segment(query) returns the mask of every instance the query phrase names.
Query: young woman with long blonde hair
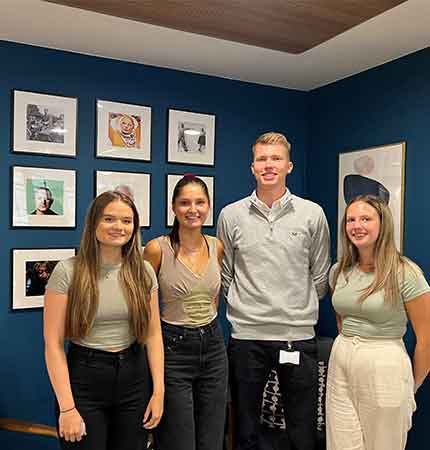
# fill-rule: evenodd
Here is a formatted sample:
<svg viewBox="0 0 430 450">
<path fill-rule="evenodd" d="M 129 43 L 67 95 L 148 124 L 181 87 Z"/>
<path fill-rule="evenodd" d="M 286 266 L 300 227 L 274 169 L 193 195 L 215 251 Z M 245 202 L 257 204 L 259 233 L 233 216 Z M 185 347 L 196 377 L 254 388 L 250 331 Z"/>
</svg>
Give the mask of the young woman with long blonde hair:
<svg viewBox="0 0 430 450">
<path fill-rule="evenodd" d="M 339 262 L 332 267 L 330 274 L 333 306 L 337 314 L 339 333 L 332 350 L 328 372 L 326 409 L 327 421 L 327 450 L 403 450 L 406 445 L 407 435 L 415 407 L 414 393 L 430 371 L 430 289 L 421 271 L 415 263 L 400 254 L 395 245 L 393 219 L 388 205 L 379 198 L 369 195 L 354 198 L 347 207 L 341 225 L 342 253 Z M 412 365 L 402 340 L 409 319 L 416 336 L 416 343 Z"/>
<path fill-rule="evenodd" d="M 163 352 L 157 294 L 158 284 L 152 267 L 142 260 L 139 219 L 135 205 L 128 196 L 116 191 L 109 191 L 98 196 L 90 206 L 77 256 L 58 263 L 49 280 L 45 296 L 44 319 L 45 354 L 49 376 L 56 396 L 58 413 L 58 429 L 61 447 L 79 450 L 133 450 L 146 447 L 147 431 L 157 425 L 162 415 L 164 391 L 163 368 Z M 67 357 L 64 350 L 65 339 L 70 341 Z"/>
</svg>

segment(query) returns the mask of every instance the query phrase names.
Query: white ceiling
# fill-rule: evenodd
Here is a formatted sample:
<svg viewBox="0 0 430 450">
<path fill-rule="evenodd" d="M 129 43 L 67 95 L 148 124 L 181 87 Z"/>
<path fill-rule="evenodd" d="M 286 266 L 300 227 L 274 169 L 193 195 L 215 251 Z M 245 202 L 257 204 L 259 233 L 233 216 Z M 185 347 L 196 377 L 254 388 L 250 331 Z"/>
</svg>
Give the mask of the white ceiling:
<svg viewBox="0 0 430 450">
<path fill-rule="evenodd" d="M 421 49 L 430 46 L 430 0 L 410 0 L 314 48 L 299 55 L 290 54 L 165 28 L 101 14 L 53 4 L 38 0 L 0 0 L 0 40 L 11 41 L 134 62 L 274 86 L 305 90 L 316 88 Z"/>
</svg>

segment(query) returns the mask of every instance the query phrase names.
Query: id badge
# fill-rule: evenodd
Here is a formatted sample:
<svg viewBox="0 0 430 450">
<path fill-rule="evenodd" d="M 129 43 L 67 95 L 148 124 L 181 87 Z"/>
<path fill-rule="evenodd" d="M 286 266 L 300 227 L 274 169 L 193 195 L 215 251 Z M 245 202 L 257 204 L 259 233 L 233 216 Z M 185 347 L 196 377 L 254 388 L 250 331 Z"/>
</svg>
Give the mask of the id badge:
<svg viewBox="0 0 430 450">
<path fill-rule="evenodd" d="M 280 350 L 279 355 L 279 363 L 282 364 L 288 364 L 299 365 L 300 363 L 300 352 L 293 349 L 290 342 L 289 344 L 288 342 L 288 349 L 286 350 Z"/>
</svg>

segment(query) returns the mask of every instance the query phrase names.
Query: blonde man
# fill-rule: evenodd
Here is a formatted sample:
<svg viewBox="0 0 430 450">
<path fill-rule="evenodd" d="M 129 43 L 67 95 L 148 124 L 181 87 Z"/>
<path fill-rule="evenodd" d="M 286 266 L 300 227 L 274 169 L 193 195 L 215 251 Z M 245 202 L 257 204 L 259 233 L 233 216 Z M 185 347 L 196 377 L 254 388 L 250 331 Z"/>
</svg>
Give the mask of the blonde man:
<svg viewBox="0 0 430 450">
<path fill-rule="evenodd" d="M 259 448 L 260 413 L 263 390 L 271 368 L 277 369 L 285 410 L 288 436 L 292 450 L 314 450 L 317 394 L 317 359 L 314 327 L 318 317 L 318 302 L 327 292 L 327 275 L 330 264 L 329 250 L 330 244 L 328 225 L 323 211 L 317 204 L 291 194 L 286 185 L 286 178 L 294 168 L 290 158 L 291 145 L 283 134 L 270 132 L 260 136 L 254 144 L 251 170 L 256 180 L 256 190 L 249 196 L 225 207 L 220 214 L 218 225 L 218 235 L 225 247 L 222 275 L 223 290 L 227 301 L 227 316 L 232 326 L 232 336 L 229 347 L 229 357 L 233 399 L 235 403 L 237 431 L 237 450 L 253 450 Z"/>
</svg>

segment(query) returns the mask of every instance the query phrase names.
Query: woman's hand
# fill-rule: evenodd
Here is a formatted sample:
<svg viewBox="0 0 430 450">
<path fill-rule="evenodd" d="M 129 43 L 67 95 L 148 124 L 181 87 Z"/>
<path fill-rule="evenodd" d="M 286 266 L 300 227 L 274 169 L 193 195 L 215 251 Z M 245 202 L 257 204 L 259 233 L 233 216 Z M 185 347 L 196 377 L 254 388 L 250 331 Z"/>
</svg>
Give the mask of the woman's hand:
<svg viewBox="0 0 430 450">
<path fill-rule="evenodd" d="M 156 427 L 160 421 L 163 413 L 164 401 L 164 394 L 153 394 L 149 402 L 144 415 L 143 422 L 143 427 L 146 429 L 152 429 Z"/>
<path fill-rule="evenodd" d="M 160 421 L 161 417 L 163 413 L 164 395 L 165 390 L 164 385 L 164 352 L 159 313 L 158 293 L 157 290 L 152 290 L 150 304 L 150 319 L 148 327 L 148 332 L 146 342 L 146 348 L 149 366 L 153 383 L 153 393 L 145 412 L 143 420 L 143 427 L 146 429 L 151 429 L 156 427 Z"/>
<path fill-rule="evenodd" d="M 83 436 L 87 434 L 83 420 L 76 408 L 72 410 L 64 413 L 60 413 L 59 422 L 59 435 L 67 441 L 73 442 L 81 440 Z"/>
<path fill-rule="evenodd" d="M 44 326 L 45 354 L 46 362 L 50 380 L 54 389 L 58 403 L 64 411 L 59 418 L 59 435 L 67 441 L 75 442 L 81 440 L 82 436 L 86 434 L 82 418 L 76 408 L 69 409 L 75 403 L 71 389 L 69 373 L 64 348 L 64 335 L 66 316 L 68 298 L 66 294 L 57 292 L 48 288 L 45 293 L 44 304 Z M 57 265 L 56 269 L 61 266 Z"/>
</svg>

